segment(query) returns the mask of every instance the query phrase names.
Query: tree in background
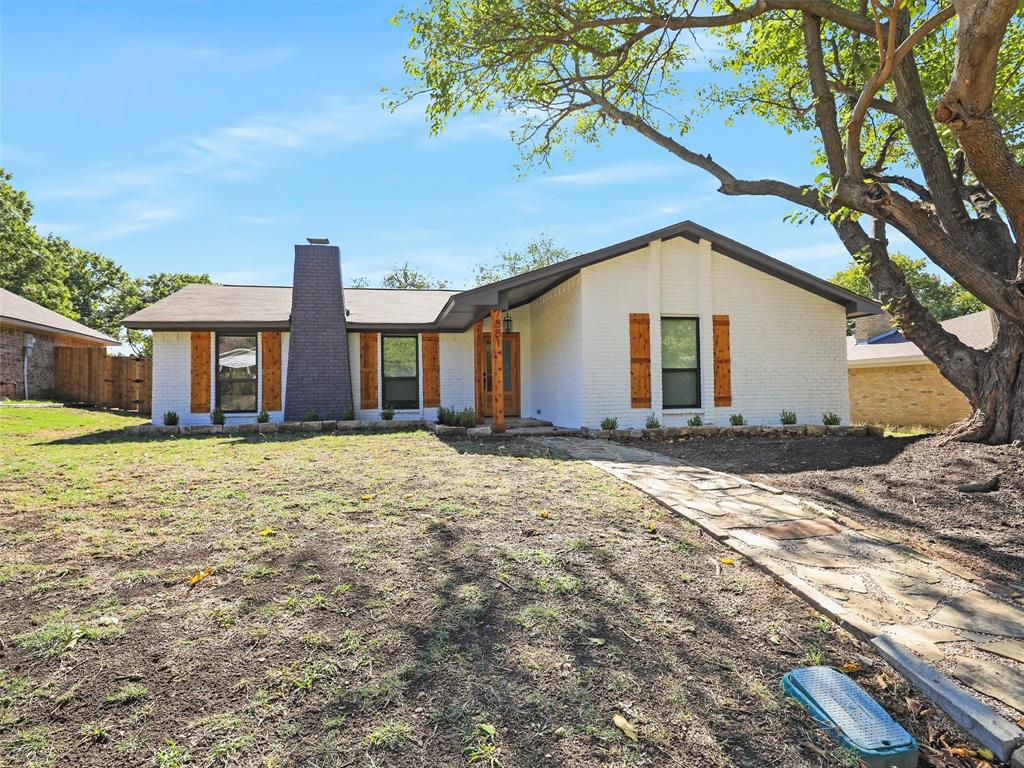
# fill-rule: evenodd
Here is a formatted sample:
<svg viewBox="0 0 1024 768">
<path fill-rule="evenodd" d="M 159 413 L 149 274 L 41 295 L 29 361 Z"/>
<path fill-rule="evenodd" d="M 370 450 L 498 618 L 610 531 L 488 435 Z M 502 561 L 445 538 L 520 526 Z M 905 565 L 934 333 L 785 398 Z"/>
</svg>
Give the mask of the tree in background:
<svg viewBox="0 0 1024 768">
<path fill-rule="evenodd" d="M 136 353 L 151 355 L 151 340 L 145 332 L 121 328 L 120 324 L 124 317 L 164 297 L 190 283 L 211 283 L 209 276 L 204 274 L 160 273 L 134 279 L 121 267 L 105 256 L 78 248 L 65 239 L 53 235 L 41 236 L 30 222 L 33 208 L 25 192 L 15 189 L 10 183 L 12 176 L 0 168 L 0 286 L 117 339 L 129 342 Z"/>
<path fill-rule="evenodd" d="M 973 415 L 949 431 L 952 438 L 1000 443 L 1024 437 L 1024 240 L 1024 112 L 1021 108 L 1019 63 L 1024 52 L 1024 5 L 1015 0 L 921 0 L 749 0 L 685 3 L 680 0 L 596 0 L 574 3 L 533 0 L 426 0 L 422 7 L 400 12 L 396 21 L 408 23 L 412 31 L 405 69 L 413 82 L 391 106 L 425 94 L 431 131 L 437 134 L 459 112 L 500 109 L 519 115 L 520 127 L 512 134 L 527 161 L 546 162 L 552 151 L 574 139 L 596 144 L 607 134 L 623 128 L 638 133 L 676 158 L 716 177 L 722 194 L 781 198 L 797 207 L 794 221 L 826 221 L 866 273 L 873 291 L 902 330 L 970 401 Z M 713 111 L 754 116 L 806 143 L 809 162 L 821 169 L 799 182 L 768 178 L 743 178 L 705 152 L 687 145 L 685 136 L 696 119 Z M 996 312 L 997 338 L 990 349 L 975 350 L 947 332 L 915 295 L 901 267 L 889 256 L 887 232 L 891 226 L 914 243 L 932 262 Z M 723 52 L 710 63 L 717 76 L 705 87 L 686 94 L 682 75 L 700 54 L 695 43 L 702 36 Z M 758 152 L 772 153 L 773 132 L 763 133 Z"/>
<path fill-rule="evenodd" d="M 448 281 L 438 279 L 423 272 L 406 262 L 401 265 L 397 265 L 383 276 L 380 287 L 392 289 L 409 289 L 422 290 L 435 289 L 442 290 L 447 289 L 449 285 Z"/>
<path fill-rule="evenodd" d="M 15 189 L 10 183 L 11 175 L 0 167 L 0 286 L 36 303 L 76 319 L 68 286 L 68 266 L 62 259 L 51 252 L 30 223 L 33 207 L 25 192 Z"/>
<path fill-rule="evenodd" d="M 985 309 L 984 305 L 955 281 L 945 281 L 940 276 L 926 271 L 927 262 L 924 258 L 914 259 L 902 253 L 892 253 L 889 258 L 903 272 L 916 299 L 939 321 L 944 320 Z M 872 291 L 868 278 L 863 267 L 854 260 L 848 267 L 832 276 L 831 282 L 863 296 L 870 296 Z"/>
<path fill-rule="evenodd" d="M 529 242 L 521 251 L 504 250 L 498 253 L 495 260 L 487 264 L 478 264 L 475 268 L 474 280 L 476 285 L 484 285 L 563 261 L 577 254 L 566 249 L 555 245 L 551 237 L 544 234 Z"/>
</svg>

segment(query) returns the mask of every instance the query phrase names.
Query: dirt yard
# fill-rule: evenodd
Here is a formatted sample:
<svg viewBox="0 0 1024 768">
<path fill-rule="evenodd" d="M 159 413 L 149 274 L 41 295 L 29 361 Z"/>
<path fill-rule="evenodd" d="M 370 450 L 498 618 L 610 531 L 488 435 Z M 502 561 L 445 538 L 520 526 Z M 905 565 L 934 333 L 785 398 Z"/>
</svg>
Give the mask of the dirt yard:
<svg viewBox="0 0 1024 768">
<path fill-rule="evenodd" d="M 426 433 L 129 438 L 116 431 L 132 418 L 67 409 L 0 412 L 0 766 L 530 766 L 853 766 L 855 761 L 824 738 L 778 690 L 781 673 L 807 662 L 844 665 L 923 741 L 932 766 L 982 766 L 980 759 L 953 756 L 950 747 L 972 747 L 887 667 L 858 653 L 852 641 L 786 591 L 641 494 L 583 463 L 541 457 L 526 441 L 441 442 Z"/>
<path fill-rule="evenodd" d="M 646 447 L 692 463 L 744 476 L 813 498 L 878 530 L 884 531 L 920 548 L 940 553 L 982 575 L 1024 587 L 1024 450 L 1015 447 L 960 444 L 942 445 L 939 437 L 902 438 L 769 437 L 759 438 L 721 438 L 642 443 Z M 1000 476 L 999 489 L 989 493 L 966 493 L 955 490 L 957 485 L 989 479 L 996 475 Z"/>
</svg>

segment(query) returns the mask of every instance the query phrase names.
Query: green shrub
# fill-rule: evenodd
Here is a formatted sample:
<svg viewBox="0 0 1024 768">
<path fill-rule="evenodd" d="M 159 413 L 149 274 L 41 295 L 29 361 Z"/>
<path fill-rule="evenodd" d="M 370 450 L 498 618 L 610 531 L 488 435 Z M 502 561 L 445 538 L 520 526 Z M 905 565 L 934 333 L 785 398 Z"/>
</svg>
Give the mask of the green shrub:
<svg viewBox="0 0 1024 768">
<path fill-rule="evenodd" d="M 694 414 L 691 418 L 687 420 L 687 425 L 691 427 L 699 427 L 704 425 L 702 418 L 700 414 Z"/>
<path fill-rule="evenodd" d="M 797 423 L 797 414 L 793 411 L 783 410 L 780 415 L 780 420 L 783 425 L 793 425 Z"/>
<path fill-rule="evenodd" d="M 217 425 L 223 425 L 226 420 L 225 414 L 223 410 L 217 407 L 211 414 L 211 420 L 212 424 Z"/>
<path fill-rule="evenodd" d="M 386 407 L 380 411 L 380 419 L 386 421 L 390 421 L 394 419 L 395 413 L 395 409 L 392 407 Z"/>
<path fill-rule="evenodd" d="M 268 423 L 270 420 L 270 415 L 267 410 L 263 409 L 259 413 L 257 417 L 257 423 Z"/>
<path fill-rule="evenodd" d="M 732 414 L 729 418 L 730 425 L 735 426 L 742 426 L 746 424 L 746 421 L 742 414 Z"/>
<path fill-rule="evenodd" d="M 320 421 L 321 419 L 317 409 L 313 408 L 309 408 L 306 412 L 303 417 L 302 421 Z"/>
<path fill-rule="evenodd" d="M 839 425 L 841 421 L 840 417 L 836 414 L 832 412 L 827 412 L 822 414 L 822 423 L 825 425 Z"/>
<path fill-rule="evenodd" d="M 163 416 L 163 424 L 166 426 L 177 426 L 179 423 L 179 417 L 177 413 L 173 411 L 166 411 Z"/>
<path fill-rule="evenodd" d="M 605 431 L 610 431 L 618 429 L 618 419 L 615 417 L 605 417 L 601 422 L 601 429 Z"/>
<path fill-rule="evenodd" d="M 474 408 L 466 408 L 458 411 L 455 407 L 442 407 L 438 408 L 437 422 L 443 425 L 469 428 L 476 425 L 476 414 Z"/>
<path fill-rule="evenodd" d="M 341 420 L 346 421 L 355 421 L 355 413 L 354 408 L 349 407 L 343 414 Z"/>
<path fill-rule="evenodd" d="M 659 429 L 662 425 L 654 413 L 651 413 L 647 418 L 645 423 L 646 429 Z"/>
</svg>

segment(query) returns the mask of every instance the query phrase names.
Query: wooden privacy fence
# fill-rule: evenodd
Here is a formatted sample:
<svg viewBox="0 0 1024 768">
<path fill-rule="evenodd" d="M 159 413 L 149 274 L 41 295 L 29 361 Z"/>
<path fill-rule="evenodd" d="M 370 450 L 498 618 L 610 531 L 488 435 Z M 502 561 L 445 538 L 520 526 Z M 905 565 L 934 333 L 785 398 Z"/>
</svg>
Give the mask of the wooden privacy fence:
<svg viewBox="0 0 1024 768">
<path fill-rule="evenodd" d="M 98 406 L 133 411 L 148 414 L 151 410 L 152 374 L 152 360 L 145 358 L 108 356 L 105 348 L 93 347 L 56 347 L 54 351 L 55 357 L 55 387 L 58 398 L 70 402 L 86 403 Z"/>
</svg>

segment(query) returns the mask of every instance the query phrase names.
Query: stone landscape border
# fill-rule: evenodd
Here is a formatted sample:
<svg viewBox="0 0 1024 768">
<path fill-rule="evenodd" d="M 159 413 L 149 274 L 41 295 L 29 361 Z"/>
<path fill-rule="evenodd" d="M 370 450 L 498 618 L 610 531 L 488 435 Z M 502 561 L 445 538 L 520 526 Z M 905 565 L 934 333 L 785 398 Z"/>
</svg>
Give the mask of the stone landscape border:
<svg viewBox="0 0 1024 768">
<path fill-rule="evenodd" d="M 326 421 L 269 422 L 262 423 L 252 422 L 236 424 L 212 425 L 192 425 L 170 426 L 145 424 L 125 427 L 125 433 L 136 435 L 183 435 L 240 434 L 312 433 L 332 432 L 399 431 L 409 431 L 428 427 L 428 423 L 421 420 L 364 421 L 360 420 L 328 420 Z"/>
<path fill-rule="evenodd" d="M 873 425 L 844 426 L 824 425 L 795 425 L 667 427 L 652 429 L 601 430 L 585 427 L 575 430 L 549 426 L 535 426 L 511 428 L 501 433 L 494 433 L 490 426 L 482 425 L 473 427 L 451 426 L 423 420 L 328 420 L 320 421 L 280 422 L 168 426 L 147 424 L 125 427 L 124 433 L 135 435 L 186 435 L 304 433 L 426 430 L 440 436 L 455 436 L 513 438 L 527 436 L 575 435 L 589 439 L 632 440 L 653 440 L 683 438 L 778 436 L 884 437 L 884 427 Z"/>
<path fill-rule="evenodd" d="M 717 426 L 713 425 L 632 429 L 601 430 L 584 427 L 580 429 L 580 435 L 585 438 L 618 440 L 629 439 L 659 439 L 683 437 L 713 437 L 717 436 L 740 437 L 787 435 L 793 436 L 878 437 L 884 436 L 885 428 L 879 425 L 861 425 L 851 426 L 810 424 L 798 425 L 763 425 Z"/>
</svg>

